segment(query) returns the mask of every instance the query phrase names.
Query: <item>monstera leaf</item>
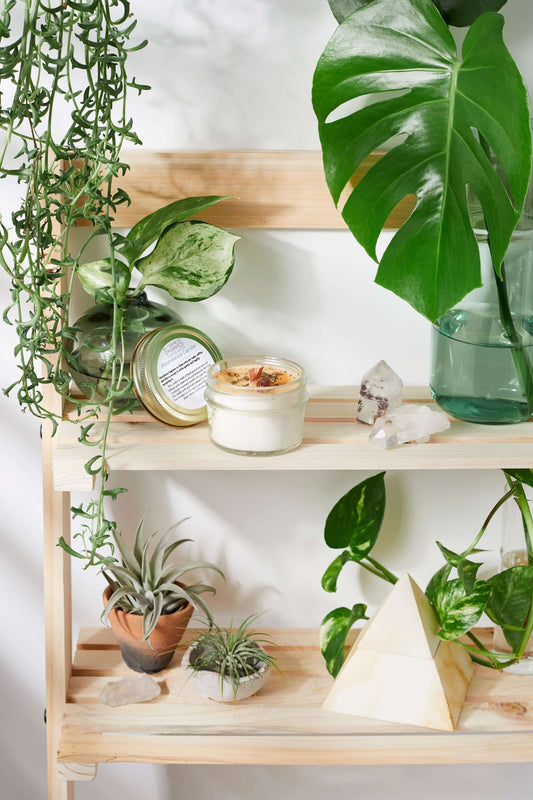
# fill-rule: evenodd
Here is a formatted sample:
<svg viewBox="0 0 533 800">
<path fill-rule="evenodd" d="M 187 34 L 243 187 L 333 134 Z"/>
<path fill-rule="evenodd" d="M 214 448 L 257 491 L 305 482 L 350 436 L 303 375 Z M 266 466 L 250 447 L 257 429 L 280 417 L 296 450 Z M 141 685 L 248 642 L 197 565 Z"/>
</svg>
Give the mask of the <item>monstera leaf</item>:
<svg viewBox="0 0 533 800">
<path fill-rule="evenodd" d="M 408 195 L 416 195 L 416 208 L 394 237 L 381 258 L 376 282 L 398 294 L 433 322 L 481 282 L 479 252 L 467 209 L 466 186 L 470 183 L 482 206 L 487 223 L 495 268 L 499 270 L 522 207 L 527 188 L 531 161 L 531 142 L 527 93 L 519 72 L 502 40 L 503 17 L 495 13 L 479 16 L 465 36 L 461 62 L 450 31 L 431 0 L 376 0 L 351 14 L 337 30 L 320 59 L 314 75 L 313 102 L 318 119 L 327 182 L 336 204 L 363 158 L 397 134 L 404 138 L 379 160 L 351 192 L 341 212 L 353 234 L 375 260 L 378 236 L 395 206 Z M 371 105 L 337 119 L 344 105 L 353 99 L 393 91 L 395 96 L 375 99 Z M 475 128 L 489 144 L 500 163 L 509 194 L 474 132 Z"/>
<path fill-rule="evenodd" d="M 491 11 L 498 11 L 508 0 L 432 0 L 447 23 L 454 26 L 468 26 L 481 14 Z M 352 13 L 373 0 L 328 0 L 332 13 L 340 24 Z"/>
<path fill-rule="evenodd" d="M 446 22 L 450 25 L 461 27 L 470 25 L 479 16 L 484 13 L 497 11 L 504 6 L 508 0 L 433 0 Z"/>
<path fill-rule="evenodd" d="M 198 301 L 214 295 L 228 280 L 234 265 L 234 244 L 240 238 L 208 223 L 188 221 L 169 226 L 160 237 L 153 251 L 146 257 L 137 261 L 135 265 L 142 274 L 139 286 L 154 285 L 166 290 L 177 300 Z"/>
</svg>

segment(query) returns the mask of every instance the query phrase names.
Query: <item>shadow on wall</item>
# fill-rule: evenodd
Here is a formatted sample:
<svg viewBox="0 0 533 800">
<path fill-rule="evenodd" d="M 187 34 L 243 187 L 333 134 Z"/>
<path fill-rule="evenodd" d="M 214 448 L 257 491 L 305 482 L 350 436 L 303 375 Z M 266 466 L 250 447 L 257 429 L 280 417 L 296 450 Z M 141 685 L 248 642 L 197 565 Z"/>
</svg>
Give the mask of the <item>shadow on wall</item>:
<svg viewBox="0 0 533 800">
<path fill-rule="evenodd" d="M 20 680 L 18 670 L 7 666 L 3 656 L 0 662 L 0 684 L 2 688 L 0 739 L 0 776 L 5 776 L 8 780 L 7 796 L 2 789 L 0 795 L 6 800 L 46 800 L 46 729 L 43 718 L 44 706 L 39 699 L 43 692 L 35 686 L 35 675 L 33 684 Z M 26 647 L 19 649 L 18 658 L 25 661 L 32 650 L 31 636 L 27 636 Z"/>
</svg>

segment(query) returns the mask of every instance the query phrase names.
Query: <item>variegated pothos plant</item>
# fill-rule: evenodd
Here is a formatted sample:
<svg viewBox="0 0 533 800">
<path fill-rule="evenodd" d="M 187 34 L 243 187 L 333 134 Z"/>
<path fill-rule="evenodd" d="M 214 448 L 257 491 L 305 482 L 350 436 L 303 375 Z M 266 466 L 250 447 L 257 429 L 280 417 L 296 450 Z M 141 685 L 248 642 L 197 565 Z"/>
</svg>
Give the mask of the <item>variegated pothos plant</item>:
<svg viewBox="0 0 533 800">
<path fill-rule="evenodd" d="M 523 486 L 533 486 L 533 469 L 517 470 L 504 470 L 509 489 L 491 510 L 474 540 L 462 553 L 456 553 L 437 542 L 445 562 L 430 580 L 425 592 L 435 610 L 440 626 L 438 634 L 441 639 L 456 641 L 466 636 L 471 642 L 458 641 L 470 654 L 473 660 L 486 666 L 499 669 L 516 662 L 522 657 L 533 630 L 533 519 Z M 327 592 L 336 592 L 339 575 L 346 563 L 353 562 L 378 577 L 392 584 L 396 583 L 397 577 L 371 554 L 378 539 L 385 511 L 386 499 L 383 471 L 359 483 L 339 500 L 328 515 L 325 526 L 325 541 L 328 546 L 342 551 L 325 570 L 321 585 Z M 496 511 L 511 498 L 517 503 L 522 516 L 524 532 L 524 551 L 527 555 L 528 564 L 513 566 L 485 580 L 476 577 L 482 562 L 470 560 L 470 555 L 483 552 L 477 547 Z M 366 603 L 355 603 L 352 608 L 340 607 L 329 612 L 322 622 L 320 632 L 321 651 L 330 673 L 336 677 L 343 664 L 347 633 L 358 620 L 368 620 Z M 484 612 L 501 628 L 512 652 L 504 655 L 491 652 L 482 644 L 472 631 Z"/>
</svg>

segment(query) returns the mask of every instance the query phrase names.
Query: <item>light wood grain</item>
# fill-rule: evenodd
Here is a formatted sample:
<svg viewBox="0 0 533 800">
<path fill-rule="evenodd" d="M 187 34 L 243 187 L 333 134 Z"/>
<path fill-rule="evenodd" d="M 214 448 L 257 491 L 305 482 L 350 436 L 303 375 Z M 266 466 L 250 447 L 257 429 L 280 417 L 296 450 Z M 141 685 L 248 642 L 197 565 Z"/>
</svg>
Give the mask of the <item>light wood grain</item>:
<svg viewBox="0 0 533 800">
<path fill-rule="evenodd" d="M 202 220 L 228 228 L 338 229 L 346 226 L 329 193 L 325 180 L 321 153 L 317 151 L 206 151 L 158 152 L 130 150 L 122 153 L 124 160 L 132 169 L 119 179 L 118 185 L 128 193 L 132 201 L 130 206 L 119 205 L 113 225 L 120 227 L 131 227 L 146 215 L 169 203 L 190 196 L 219 195 L 232 197 L 198 215 Z M 395 208 L 386 224 L 386 228 L 398 228 L 410 214 L 414 206 L 413 198 L 403 201 Z M 368 156 L 354 175 L 352 181 L 354 185 L 384 153 L 377 151 Z"/>
<path fill-rule="evenodd" d="M 411 444 L 385 451 L 374 449 L 368 442 L 370 427 L 355 420 L 355 408 L 358 386 L 309 387 L 310 400 L 307 406 L 303 443 L 298 449 L 280 456 L 257 458 L 224 453 L 209 442 L 207 423 L 179 429 L 160 424 L 141 411 L 119 417 L 112 423 L 108 439 L 106 465 L 111 470 L 275 470 L 477 469 L 530 467 L 533 459 L 533 421 L 517 425 L 485 426 L 453 421 L 450 429 L 432 437 L 428 444 Z M 83 469 L 87 458 L 87 448 L 78 442 L 78 427 L 70 421 L 75 412 L 68 408 L 67 417 L 60 427 L 54 461 L 54 480 L 56 490 L 91 490 L 92 480 Z M 427 387 L 406 389 L 405 398 L 407 402 L 430 402 Z M 96 423 L 95 432 L 99 430 L 102 423 Z"/>
<path fill-rule="evenodd" d="M 455 642 L 440 641 L 437 634 L 439 627 L 437 616 L 427 597 L 408 574 L 404 573 L 376 612 L 366 624 L 351 649 L 323 704 L 323 710 L 369 718 L 404 723 L 446 731 L 454 731 L 473 671 L 473 664 L 468 654 Z"/>
<path fill-rule="evenodd" d="M 96 777 L 97 765 L 93 763 L 89 764 L 61 763 L 57 767 L 59 779 L 65 781 L 92 781 Z"/>
<path fill-rule="evenodd" d="M 318 649 L 318 631 L 309 630 L 271 630 L 282 674 L 274 675 L 257 696 L 237 704 L 220 704 L 197 696 L 181 670 L 178 656 L 170 667 L 153 677 L 161 684 L 162 694 L 152 702 L 113 709 L 98 703 L 97 696 L 107 682 L 130 673 L 121 660 L 112 633 L 101 629 L 82 630 L 68 694 L 59 751 L 60 763 L 93 763 L 119 761 L 214 764 L 395 764 L 522 762 L 531 760 L 533 741 L 533 677 L 507 675 L 476 667 L 455 733 L 434 732 L 410 725 L 402 725 L 323 711 L 321 706 L 332 684 Z M 476 632 L 487 643 L 491 641 L 492 631 L 487 629 Z M 357 634 L 351 632 L 349 646 Z"/>
<path fill-rule="evenodd" d="M 47 748 L 48 800 L 73 800 L 73 783 L 69 780 L 61 779 L 58 773 L 56 757 L 62 716 L 71 669 L 72 659 L 71 598 L 70 558 L 56 545 L 61 536 L 70 542 L 70 494 L 55 492 L 52 468 L 57 439 L 51 436 L 52 426 L 47 420 L 42 423 L 43 508 L 43 559 L 45 626 Z M 58 415 L 62 414 L 62 399 L 49 384 L 43 386 L 43 403 L 46 408 Z M 61 280 L 63 290 L 68 279 L 65 275 Z"/>
</svg>

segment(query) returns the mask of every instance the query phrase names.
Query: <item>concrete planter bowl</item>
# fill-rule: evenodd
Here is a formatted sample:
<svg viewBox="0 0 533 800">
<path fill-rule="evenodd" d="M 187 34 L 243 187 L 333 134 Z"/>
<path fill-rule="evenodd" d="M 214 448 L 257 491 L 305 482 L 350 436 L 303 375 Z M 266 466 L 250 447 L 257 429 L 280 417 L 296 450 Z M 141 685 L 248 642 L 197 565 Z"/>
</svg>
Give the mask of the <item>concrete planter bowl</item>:
<svg viewBox="0 0 533 800">
<path fill-rule="evenodd" d="M 212 671 L 195 669 L 192 665 L 201 653 L 201 647 L 193 644 L 185 653 L 182 660 L 182 665 L 188 678 L 199 695 L 220 702 L 232 702 L 245 699 L 257 693 L 267 679 L 271 671 L 270 665 L 261 662 L 257 672 L 239 679 L 235 693 L 230 680 L 225 677 L 221 680 L 220 674 Z"/>
</svg>

